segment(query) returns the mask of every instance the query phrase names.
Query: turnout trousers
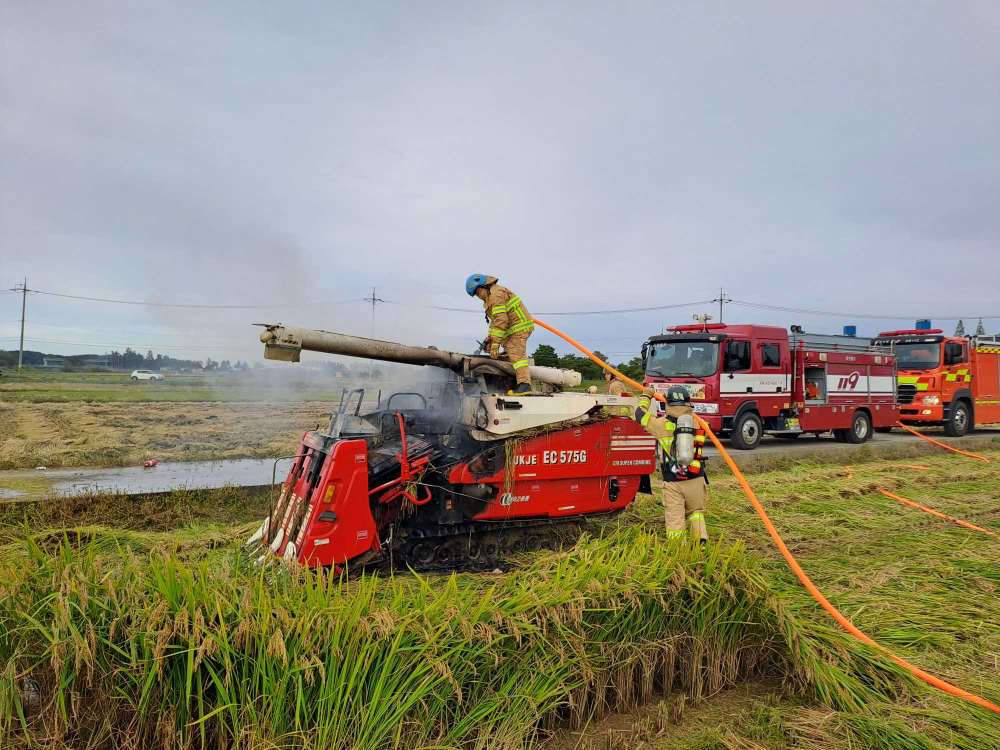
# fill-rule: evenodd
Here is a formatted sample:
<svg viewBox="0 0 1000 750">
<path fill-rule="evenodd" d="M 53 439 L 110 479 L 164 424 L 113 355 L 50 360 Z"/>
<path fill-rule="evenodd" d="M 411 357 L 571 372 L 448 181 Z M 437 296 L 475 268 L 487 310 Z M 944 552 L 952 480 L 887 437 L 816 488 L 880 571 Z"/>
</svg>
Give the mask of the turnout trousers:
<svg viewBox="0 0 1000 750">
<path fill-rule="evenodd" d="M 512 363 L 515 369 L 516 381 L 518 385 L 525 384 L 531 385 L 530 370 L 527 358 L 527 343 L 531 330 L 517 332 L 504 339 L 502 343 L 505 353 L 502 358 Z"/>
<path fill-rule="evenodd" d="M 708 536 L 704 515 L 708 497 L 708 486 L 705 476 L 679 481 L 663 481 L 662 491 L 667 537 L 678 537 L 683 536 L 688 525 L 692 537 L 707 540 Z"/>
</svg>

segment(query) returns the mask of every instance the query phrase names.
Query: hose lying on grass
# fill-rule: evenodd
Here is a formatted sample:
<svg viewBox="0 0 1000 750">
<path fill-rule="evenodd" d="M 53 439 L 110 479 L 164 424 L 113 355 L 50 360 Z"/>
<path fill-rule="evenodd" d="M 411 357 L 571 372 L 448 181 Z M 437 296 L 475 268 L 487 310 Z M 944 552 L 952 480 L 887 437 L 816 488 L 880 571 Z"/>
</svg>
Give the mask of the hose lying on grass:
<svg viewBox="0 0 1000 750">
<path fill-rule="evenodd" d="M 907 426 L 900 422 L 895 423 L 900 427 L 916 436 L 952 452 L 983 461 L 987 463 L 991 463 L 989 459 L 983 456 L 976 454 L 960 450 L 939 441 L 933 439 Z"/>
<path fill-rule="evenodd" d="M 929 685 L 1000 714 L 1000 706 L 940 679 L 907 662 L 876 642 L 856 627 L 830 603 L 814 584 L 791 553 L 742 473 L 720 441 L 704 420 L 699 417 L 698 421 L 721 454 L 760 518 L 769 534 L 782 555 L 800 581 L 819 604 L 846 630 L 857 639 L 882 651 L 895 662 Z M 619 372 L 570 337 L 536 318 L 535 323 L 561 338 L 613 375 L 637 389 L 642 390 L 644 386 Z M 966 454 L 988 462 L 986 458 L 972 454 Z M 658 400 L 665 401 L 662 395 L 654 394 Z"/>
<path fill-rule="evenodd" d="M 987 534 L 999 540 L 1000 540 L 1000 535 L 989 530 L 947 515 L 882 489 L 877 489 L 881 494 L 885 496 L 945 520 L 950 521 L 960 526 Z"/>
</svg>

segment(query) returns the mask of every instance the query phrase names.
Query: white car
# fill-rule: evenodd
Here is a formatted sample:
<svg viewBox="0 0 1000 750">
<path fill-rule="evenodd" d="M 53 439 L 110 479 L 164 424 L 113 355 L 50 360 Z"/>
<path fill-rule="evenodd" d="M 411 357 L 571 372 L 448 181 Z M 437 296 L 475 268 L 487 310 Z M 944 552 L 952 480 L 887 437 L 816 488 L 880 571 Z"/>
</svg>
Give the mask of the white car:
<svg viewBox="0 0 1000 750">
<path fill-rule="evenodd" d="M 135 370 L 131 375 L 131 380 L 136 381 L 143 380 L 162 381 L 166 378 L 162 375 L 149 370 Z"/>
</svg>

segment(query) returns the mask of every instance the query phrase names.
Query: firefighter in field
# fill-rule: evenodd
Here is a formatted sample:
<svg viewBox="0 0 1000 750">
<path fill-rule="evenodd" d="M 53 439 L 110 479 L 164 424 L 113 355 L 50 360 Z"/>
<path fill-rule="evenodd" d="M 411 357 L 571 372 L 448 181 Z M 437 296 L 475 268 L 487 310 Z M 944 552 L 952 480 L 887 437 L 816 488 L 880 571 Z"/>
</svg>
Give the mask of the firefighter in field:
<svg viewBox="0 0 1000 750">
<path fill-rule="evenodd" d="M 466 290 L 469 295 L 478 297 L 483 303 L 489 327 L 487 339 L 491 358 L 509 360 L 514 368 L 517 384 L 513 394 L 532 393 L 527 352 L 527 342 L 534 328 L 533 319 L 519 297 L 510 290 L 498 284 L 498 278 L 481 274 L 473 274 L 466 280 Z M 500 354 L 501 345 L 505 355 Z"/>
<path fill-rule="evenodd" d="M 608 384 L 608 394 L 618 396 L 629 396 L 623 383 L 615 377 L 608 371 L 604 371 L 605 380 Z M 617 416 L 621 416 L 632 417 L 632 409 L 627 406 L 622 406 L 618 407 L 608 407 L 608 413 Z"/>
<path fill-rule="evenodd" d="M 657 417 L 655 404 L 650 405 L 654 390 L 650 386 L 643 392 L 634 416 L 646 431 L 658 439 L 663 485 L 663 499 L 667 536 L 673 538 L 682 537 L 688 524 L 692 536 L 700 539 L 701 544 L 705 544 L 708 537 L 704 514 L 708 495 L 708 482 L 704 467 L 703 449 L 706 435 L 695 420 L 689 392 L 681 386 L 671 386 L 667 393 L 666 417 Z"/>
</svg>

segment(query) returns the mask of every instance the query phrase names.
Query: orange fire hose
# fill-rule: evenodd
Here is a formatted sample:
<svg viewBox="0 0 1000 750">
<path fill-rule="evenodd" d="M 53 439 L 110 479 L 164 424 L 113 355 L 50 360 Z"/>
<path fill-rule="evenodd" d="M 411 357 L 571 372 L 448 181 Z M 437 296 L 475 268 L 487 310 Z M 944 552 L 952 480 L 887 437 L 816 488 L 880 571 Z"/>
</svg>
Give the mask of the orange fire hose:
<svg viewBox="0 0 1000 750">
<path fill-rule="evenodd" d="M 780 552 L 800 581 L 819 604 L 846 630 L 857 639 L 882 651 L 895 662 L 929 685 L 1000 714 L 1000 707 L 982 698 L 938 678 L 905 661 L 877 643 L 856 627 L 833 606 L 818 589 L 798 563 L 786 545 L 742 473 L 715 434 L 701 418 L 696 418 L 721 454 L 757 513 Z M 619 372 L 570 337 L 536 318 L 534 323 L 558 336 L 622 381 L 641 391 L 644 386 Z M 656 399 L 665 402 L 665 398 L 659 394 L 653 394 Z"/>
<path fill-rule="evenodd" d="M 885 496 L 891 498 L 935 516 L 955 523 L 960 526 L 985 533 L 1000 540 L 1000 535 L 989 530 L 947 515 L 943 513 L 919 504 L 915 502 L 881 489 L 877 490 Z"/>
<path fill-rule="evenodd" d="M 935 440 L 914 430 L 898 421 L 896 424 L 905 430 L 915 435 L 947 450 L 969 457 L 978 459 L 987 463 L 991 463 L 989 459 L 982 456 L 957 449 L 943 443 Z"/>
</svg>

